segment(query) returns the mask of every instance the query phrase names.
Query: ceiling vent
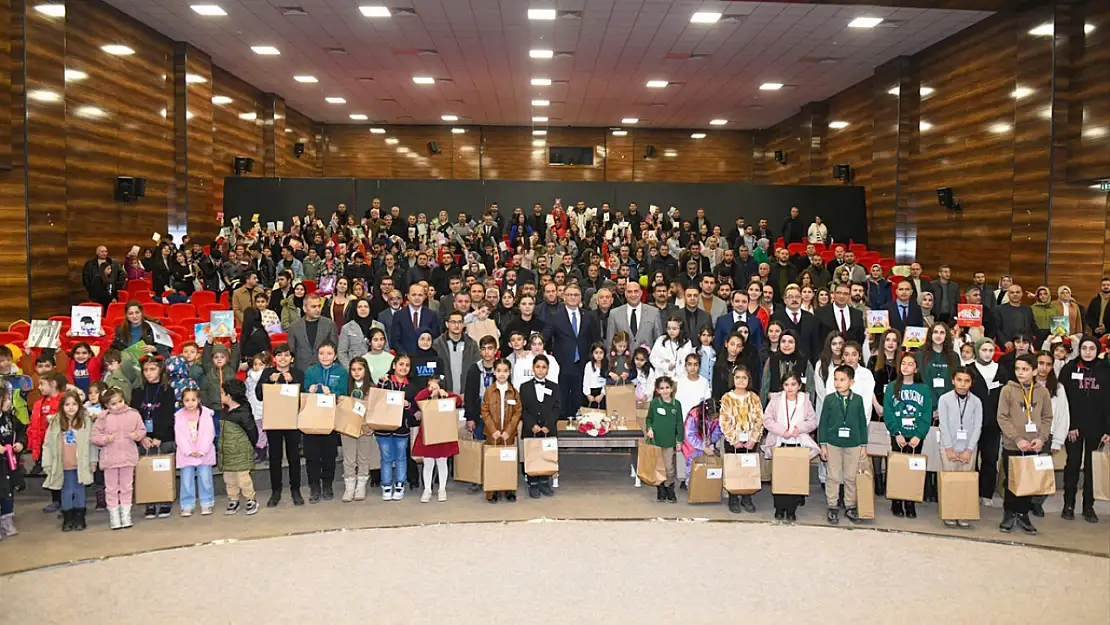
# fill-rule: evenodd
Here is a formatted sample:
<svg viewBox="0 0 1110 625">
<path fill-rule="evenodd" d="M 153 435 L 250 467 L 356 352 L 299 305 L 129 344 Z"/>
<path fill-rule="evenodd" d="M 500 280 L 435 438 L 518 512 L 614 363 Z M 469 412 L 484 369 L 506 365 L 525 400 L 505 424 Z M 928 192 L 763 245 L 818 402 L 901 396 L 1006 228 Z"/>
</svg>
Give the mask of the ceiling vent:
<svg viewBox="0 0 1110 625">
<path fill-rule="evenodd" d="M 408 15 L 416 15 L 415 9 L 407 7 L 390 7 L 391 16 Z"/>
<path fill-rule="evenodd" d="M 557 15 L 557 19 L 564 20 L 580 20 L 582 17 L 582 12 L 578 11 L 558 11 L 556 15 Z"/>
<path fill-rule="evenodd" d="M 346 55 L 347 51 L 341 47 L 330 47 L 324 49 L 327 54 L 334 55 Z"/>
<path fill-rule="evenodd" d="M 287 6 L 283 7 L 278 7 L 278 10 L 281 11 L 282 15 L 289 16 L 307 16 L 308 12 L 301 7 L 297 6 Z"/>
</svg>

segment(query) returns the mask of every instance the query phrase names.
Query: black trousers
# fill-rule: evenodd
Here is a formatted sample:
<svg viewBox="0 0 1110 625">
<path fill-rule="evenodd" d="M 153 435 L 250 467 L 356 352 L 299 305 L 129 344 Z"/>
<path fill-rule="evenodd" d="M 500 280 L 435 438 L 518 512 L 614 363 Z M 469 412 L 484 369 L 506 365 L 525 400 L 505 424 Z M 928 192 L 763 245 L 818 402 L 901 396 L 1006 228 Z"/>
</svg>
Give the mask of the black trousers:
<svg viewBox="0 0 1110 625">
<path fill-rule="evenodd" d="M 1015 456 L 1019 457 L 1023 455 L 1021 451 L 1014 451 L 1002 449 L 1002 464 L 1004 483 L 1007 484 L 1004 495 L 1004 511 L 1016 514 L 1028 514 L 1031 508 L 1033 497 L 1029 496 L 1020 497 L 1011 492 L 1008 486 L 1009 468 L 1009 458 Z"/>
<path fill-rule="evenodd" d="M 1075 441 L 1065 440 L 1065 448 L 1068 455 L 1064 472 L 1064 501 L 1066 506 L 1074 507 L 1076 503 L 1079 476 L 1082 465 L 1083 481 L 1083 510 L 1091 509 L 1094 503 L 1093 492 L 1093 474 L 1091 453 L 1099 448 L 1100 437 L 1097 433 L 1091 434 L 1080 429 L 1079 435 Z"/>
<path fill-rule="evenodd" d="M 582 361 L 575 363 L 560 364 L 563 368 L 561 372 L 559 382 L 560 390 L 564 395 L 562 404 L 564 412 L 564 416 L 568 417 L 576 415 L 579 407 L 583 405 L 582 383 L 584 372 L 584 365 Z"/>
<path fill-rule="evenodd" d="M 309 485 L 318 485 L 322 482 L 331 483 L 335 478 L 336 462 L 338 446 L 338 434 L 333 433 L 325 435 L 303 434 L 303 444 Z"/>
<path fill-rule="evenodd" d="M 997 469 L 999 454 L 1001 435 L 996 419 L 989 419 L 984 422 L 981 432 L 979 443 L 979 493 L 981 498 L 989 499 L 993 497 L 997 487 L 998 470 Z"/>
<path fill-rule="evenodd" d="M 282 467 L 283 447 L 285 457 L 288 461 L 289 482 L 292 489 L 299 489 L 301 481 L 300 447 L 303 434 L 298 430 L 266 430 L 269 445 L 268 450 L 269 467 L 271 490 L 279 493 L 283 485 Z"/>
</svg>

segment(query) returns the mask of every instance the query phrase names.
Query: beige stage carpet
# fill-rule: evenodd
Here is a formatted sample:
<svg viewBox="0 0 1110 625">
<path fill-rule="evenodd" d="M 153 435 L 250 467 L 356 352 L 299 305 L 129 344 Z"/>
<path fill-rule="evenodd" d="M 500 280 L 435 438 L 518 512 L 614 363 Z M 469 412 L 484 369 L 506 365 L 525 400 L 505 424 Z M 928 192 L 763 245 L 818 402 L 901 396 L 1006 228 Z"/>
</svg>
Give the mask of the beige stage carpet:
<svg viewBox="0 0 1110 625">
<path fill-rule="evenodd" d="M 679 622 L 696 624 L 752 622 L 818 623 L 1110 623 L 1110 559 L 1057 551 L 909 534 L 767 524 L 658 521 L 525 522 L 439 525 L 320 533 L 188 547 L 0 576 L 0 623 L 72 624 L 263 623 L 483 624 L 547 624 L 644 625 Z"/>
</svg>

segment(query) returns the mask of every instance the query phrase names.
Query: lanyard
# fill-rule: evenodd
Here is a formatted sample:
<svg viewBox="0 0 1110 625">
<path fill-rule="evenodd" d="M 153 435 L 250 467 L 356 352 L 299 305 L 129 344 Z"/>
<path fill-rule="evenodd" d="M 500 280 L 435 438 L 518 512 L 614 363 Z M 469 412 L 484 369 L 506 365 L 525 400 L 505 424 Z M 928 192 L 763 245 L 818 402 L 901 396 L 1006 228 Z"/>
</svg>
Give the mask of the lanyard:
<svg viewBox="0 0 1110 625">
<path fill-rule="evenodd" d="M 790 410 L 789 406 L 790 400 L 784 397 L 784 399 L 787 411 L 787 429 L 789 429 L 791 425 L 798 408 L 800 402 L 800 398 L 795 400 L 795 404 L 793 410 Z"/>
<path fill-rule="evenodd" d="M 148 419 L 152 419 L 153 404 L 153 400 L 157 398 L 159 390 L 157 386 L 151 385 L 148 384 L 144 391 L 144 402 L 143 407 L 145 415 Z M 155 388 L 153 396 L 150 394 L 151 387 Z"/>
<path fill-rule="evenodd" d="M 1023 398 L 1023 405 L 1028 421 L 1031 422 L 1032 420 L 1031 416 L 1032 412 L 1032 399 L 1034 384 L 1031 383 L 1027 392 L 1025 389 L 1023 384 L 1022 386 Z"/>
<path fill-rule="evenodd" d="M 960 429 L 963 430 L 964 416 L 968 401 L 968 396 L 966 395 L 962 396 L 957 393 L 957 401 L 960 408 L 960 412 L 959 416 L 960 420 Z"/>
</svg>

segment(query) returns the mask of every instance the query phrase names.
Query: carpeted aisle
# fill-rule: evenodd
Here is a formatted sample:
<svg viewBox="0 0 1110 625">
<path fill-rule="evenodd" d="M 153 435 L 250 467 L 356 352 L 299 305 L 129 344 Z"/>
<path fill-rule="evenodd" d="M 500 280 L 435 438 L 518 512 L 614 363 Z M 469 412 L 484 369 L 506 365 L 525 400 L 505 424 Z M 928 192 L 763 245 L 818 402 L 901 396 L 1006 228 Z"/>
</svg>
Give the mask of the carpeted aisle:
<svg viewBox="0 0 1110 625">
<path fill-rule="evenodd" d="M 790 623 L 1000 623 L 1007 622 L 1110 623 L 1110 560 L 1100 557 L 918 535 L 765 524 L 607 521 L 464 524 L 333 532 L 200 546 L 123 557 L 0 577 L 0 622 L 51 624 L 248 623 L 501 624 L 548 624 L 645 625 L 668 622 L 708 623 L 765 622 L 788 617 Z M 82 590 L 66 599 L 65 588 Z"/>
</svg>

